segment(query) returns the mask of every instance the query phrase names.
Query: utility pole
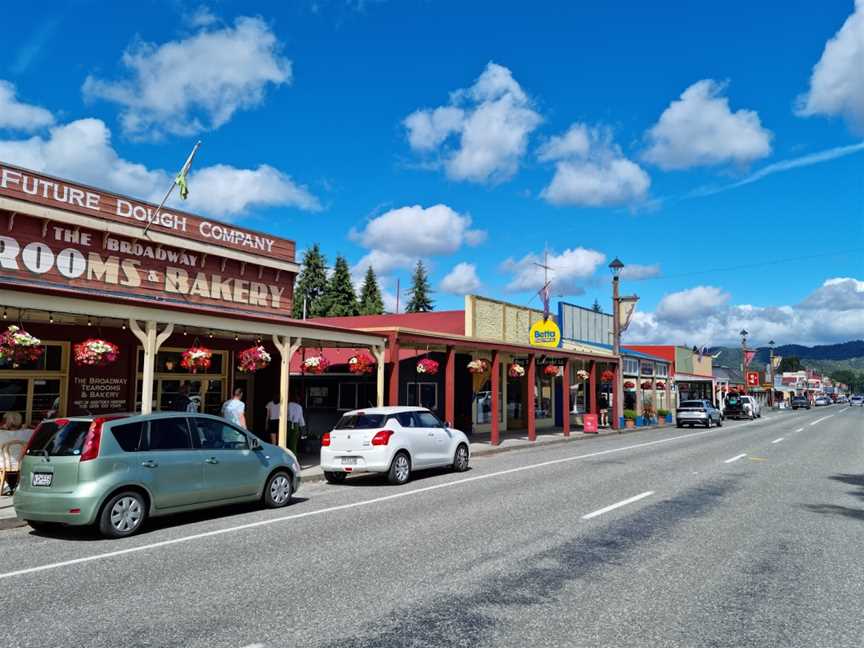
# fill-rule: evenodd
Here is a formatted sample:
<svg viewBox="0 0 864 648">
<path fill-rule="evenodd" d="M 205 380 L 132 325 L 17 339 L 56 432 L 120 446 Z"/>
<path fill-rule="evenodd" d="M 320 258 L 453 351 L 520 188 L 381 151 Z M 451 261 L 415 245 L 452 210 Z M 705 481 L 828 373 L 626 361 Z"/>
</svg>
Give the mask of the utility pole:
<svg viewBox="0 0 864 648">
<path fill-rule="evenodd" d="M 774 384 L 775 380 L 774 373 L 774 347 L 775 343 L 773 339 L 769 341 L 769 377 L 770 375 L 769 407 L 774 407 Z"/>
<path fill-rule="evenodd" d="M 395 313 L 397 314 L 399 313 L 400 295 L 400 280 L 401 279 L 397 278 L 396 289 L 396 300 Z"/>
</svg>

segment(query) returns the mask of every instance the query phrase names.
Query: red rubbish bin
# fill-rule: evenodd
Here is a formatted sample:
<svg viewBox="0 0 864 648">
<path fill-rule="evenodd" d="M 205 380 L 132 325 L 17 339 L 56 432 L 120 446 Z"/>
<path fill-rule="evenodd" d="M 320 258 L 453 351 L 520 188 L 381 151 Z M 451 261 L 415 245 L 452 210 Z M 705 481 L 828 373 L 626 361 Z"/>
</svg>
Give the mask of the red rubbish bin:
<svg viewBox="0 0 864 648">
<path fill-rule="evenodd" d="M 598 433 L 598 414 L 583 414 L 583 433 Z"/>
</svg>

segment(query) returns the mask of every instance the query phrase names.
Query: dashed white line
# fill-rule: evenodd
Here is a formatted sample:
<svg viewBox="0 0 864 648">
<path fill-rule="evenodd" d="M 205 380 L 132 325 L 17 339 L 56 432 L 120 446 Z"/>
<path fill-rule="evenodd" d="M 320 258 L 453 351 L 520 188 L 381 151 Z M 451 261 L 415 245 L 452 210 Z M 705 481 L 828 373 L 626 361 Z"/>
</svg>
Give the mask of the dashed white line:
<svg viewBox="0 0 864 648">
<path fill-rule="evenodd" d="M 804 431 L 804 430 L 803 426 L 802 428 L 799 428 L 795 430 L 796 433 Z"/>
<path fill-rule="evenodd" d="M 742 453 L 724 461 L 724 463 L 729 464 L 739 460 L 740 459 L 746 457 L 747 455 L 746 453 Z"/>
<path fill-rule="evenodd" d="M 600 509 L 582 516 L 582 520 L 587 520 L 635 502 L 650 496 L 654 494 L 654 491 L 648 491 Z"/>
<path fill-rule="evenodd" d="M 783 441 L 785 437 L 781 437 L 776 439 L 771 442 L 772 444 L 776 444 Z"/>
<path fill-rule="evenodd" d="M 832 414 L 820 418 L 810 423 L 810 426 L 813 426 L 825 420 L 834 416 L 834 414 Z"/>
</svg>

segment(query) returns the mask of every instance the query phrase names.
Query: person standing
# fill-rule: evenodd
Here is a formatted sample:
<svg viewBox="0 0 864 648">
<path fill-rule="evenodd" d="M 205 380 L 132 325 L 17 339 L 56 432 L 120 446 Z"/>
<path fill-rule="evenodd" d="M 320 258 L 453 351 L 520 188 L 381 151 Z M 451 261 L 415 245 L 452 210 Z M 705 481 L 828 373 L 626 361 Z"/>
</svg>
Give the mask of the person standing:
<svg viewBox="0 0 864 648">
<path fill-rule="evenodd" d="M 274 445 L 278 445 L 278 437 L 280 413 L 280 398 L 277 393 L 265 406 L 266 412 L 266 431 L 270 442 Z"/>
<path fill-rule="evenodd" d="M 193 400 L 189 397 L 190 391 L 190 385 L 188 381 L 181 384 L 177 392 L 171 401 L 168 409 L 172 411 L 186 412 L 193 413 L 197 412 L 197 407 Z"/>
<path fill-rule="evenodd" d="M 298 394 L 294 392 L 289 399 L 288 408 L 288 447 L 297 457 L 299 452 L 299 443 L 302 429 L 306 427 L 303 409 L 299 402 L 300 398 Z"/>
<path fill-rule="evenodd" d="M 222 407 L 222 416 L 230 422 L 246 430 L 245 408 L 245 404 L 242 399 L 243 397 L 243 389 L 236 388 L 231 399 L 227 400 Z"/>
</svg>

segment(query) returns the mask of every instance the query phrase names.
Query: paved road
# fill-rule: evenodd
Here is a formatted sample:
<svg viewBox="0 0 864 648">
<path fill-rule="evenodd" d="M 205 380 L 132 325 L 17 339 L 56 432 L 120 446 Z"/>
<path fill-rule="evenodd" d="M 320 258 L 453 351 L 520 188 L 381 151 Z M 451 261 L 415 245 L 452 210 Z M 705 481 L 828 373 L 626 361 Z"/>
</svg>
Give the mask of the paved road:
<svg viewBox="0 0 864 648">
<path fill-rule="evenodd" d="M 856 647 L 864 645 L 861 605 L 864 595 L 864 408 L 833 407 L 778 413 L 754 422 L 731 423 L 709 431 L 672 429 L 609 437 L 476 459 L 469 474 L 429 473 L 400 489 L 363 476 L 343 486 L 305 486 L 301 501 L 279 512 L 236 508 L 160 522 L 139 537 L 109 543 L 82 532 L 45 537 L 18 528 L 0 533 L 0 606 L 5 646 L 298 646 L 346 648 L 373 646 L 761 647 Z"/>
</svg>

